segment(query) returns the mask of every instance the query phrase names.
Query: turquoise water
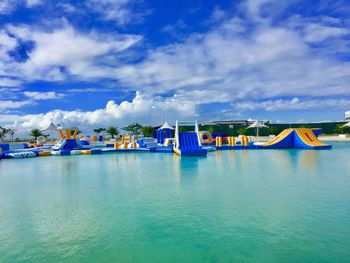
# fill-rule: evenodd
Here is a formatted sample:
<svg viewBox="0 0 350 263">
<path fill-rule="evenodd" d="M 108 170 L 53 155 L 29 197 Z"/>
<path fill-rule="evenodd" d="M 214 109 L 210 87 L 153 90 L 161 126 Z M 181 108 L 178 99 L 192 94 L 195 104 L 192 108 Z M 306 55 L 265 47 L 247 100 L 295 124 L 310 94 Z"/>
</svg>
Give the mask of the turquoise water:
<svg viewBox="0 0 350 263">
<path fill-rule="evenodd" d="M 205 158 L 181 158 L 173 154 L 125 153 L 91 156 L 45 157 L 30 159 L 0 161 L 0 262 L 230 262 L 347 262 L 350 257 L 350 144 L 334 143 L 333 150 L 316 151 L 300 150 L 257 150 L 212 152 Z"/>
</svg>

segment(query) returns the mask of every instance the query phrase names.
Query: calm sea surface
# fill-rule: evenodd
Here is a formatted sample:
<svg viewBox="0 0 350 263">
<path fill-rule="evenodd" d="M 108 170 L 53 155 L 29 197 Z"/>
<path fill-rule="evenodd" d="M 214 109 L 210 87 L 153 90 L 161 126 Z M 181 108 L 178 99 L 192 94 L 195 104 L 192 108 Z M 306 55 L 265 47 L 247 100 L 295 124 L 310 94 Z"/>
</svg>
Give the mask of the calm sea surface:
<svg viewBox="0 0 350 263">
<path fill-rule="evenodd" d="M 0 262 L 223 262 L 350 262 L 350 143 L 333 143 L 333 149 L 320 151 L 300 150 L 253 150 L 212 152 L 203 158 L 181 158 L 173 154 L 159 153 L 125 153 L 85 156 L 45 157 L 30 159 L 0 161 Z"/>
</svg>

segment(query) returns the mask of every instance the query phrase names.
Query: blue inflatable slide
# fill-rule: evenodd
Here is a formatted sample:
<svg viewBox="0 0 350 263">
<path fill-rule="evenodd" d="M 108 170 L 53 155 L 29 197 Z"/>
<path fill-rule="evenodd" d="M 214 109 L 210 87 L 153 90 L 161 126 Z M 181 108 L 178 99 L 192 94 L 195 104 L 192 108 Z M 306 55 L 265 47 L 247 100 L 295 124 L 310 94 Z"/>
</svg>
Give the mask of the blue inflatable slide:
<svg viewBox="0 0 350 263">
<path fill-rule="evenodd" d="M 185 132 L 179 132 L 179 123 L 178 121 L 176 122 L 175 137 L 174 152 L 182 156 L 203 156 L 207 154 L 207 150 L 202 148 L 199 137 L 198 130 L 198 126 L 197 122 L 194 123 L 195 129 L 195 131 Z"/>
</svg>

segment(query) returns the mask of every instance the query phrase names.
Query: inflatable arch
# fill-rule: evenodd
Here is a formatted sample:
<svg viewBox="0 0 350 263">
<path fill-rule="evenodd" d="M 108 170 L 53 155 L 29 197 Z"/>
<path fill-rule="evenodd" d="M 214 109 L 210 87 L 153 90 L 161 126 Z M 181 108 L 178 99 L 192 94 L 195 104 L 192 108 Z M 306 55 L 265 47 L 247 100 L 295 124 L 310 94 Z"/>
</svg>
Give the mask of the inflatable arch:
<svg viewBox="0 0 350 263">
<path fill-rule="evenodd" d="M 212 139 L 213 141 L 211 133 L 208 131 L 199 131 L 199 135 L 200 137 L 201 143 L 207 144 L 208 143 L 212 143 Z"/>
</svg>

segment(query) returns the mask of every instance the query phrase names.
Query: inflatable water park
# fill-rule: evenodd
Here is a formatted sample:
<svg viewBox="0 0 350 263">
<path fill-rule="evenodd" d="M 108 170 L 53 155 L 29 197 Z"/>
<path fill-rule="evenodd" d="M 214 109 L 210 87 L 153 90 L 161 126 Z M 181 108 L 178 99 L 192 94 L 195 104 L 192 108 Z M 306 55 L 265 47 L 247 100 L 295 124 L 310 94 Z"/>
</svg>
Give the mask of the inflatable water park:
<svg viewBox="0 0 350 263">
<path fill-rule="evenodd" d="M 209 151 L 232 150 L 248 150 L 252 149 L 256 150 L 277 149 L 305 149 L 314 150 L 331 149 L 332 146 L 319 141 L 318 136 L 322 133 L 322 129 L 300 128 L 294 128 L 286 129 L 269 141 L 265 142 L 261 142 L 249 136 L 242 136 L 236 137 L 217 134 L 212 134 L 208 131 L 200 131 L 197 121 L 189 122 L 183 122 L 177 121 L 174 128 L 166 122 L 156 132 L 154 137 L 139 138 L 135 139 L 131 135 L 125 134 L 118 140 L 110 141 L 104 141 L 104 137 L 95 135 L 90 137 L 78 136 L 78 129 L 62 129 L 58 130 L 59 140 L 53 144 L 42 144 L 45 138 L 38 138 L 36 146 L 32 147 L 26 143 L 0 143 L 0 159 L 13 159 L 43 156 L 89 155 L 122 152 L 141 152 L 164 153 L 173 153 L 182 156 L 206 156 Z M 182 126 L 190 127 L 192 131 L 182 131 Z"/>
</svg>

